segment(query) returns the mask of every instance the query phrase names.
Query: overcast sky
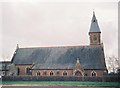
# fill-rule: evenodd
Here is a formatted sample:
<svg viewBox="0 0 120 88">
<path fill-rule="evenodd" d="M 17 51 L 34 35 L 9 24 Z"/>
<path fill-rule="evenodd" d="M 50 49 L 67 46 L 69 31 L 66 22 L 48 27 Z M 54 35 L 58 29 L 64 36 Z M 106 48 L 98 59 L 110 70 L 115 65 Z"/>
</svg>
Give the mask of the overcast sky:
<svg viewBox="0 0 120 88">
<path fill-rule="evenodd" d="M 75 1 L 69 2 L 71 1 L 61 2 L 40 2 L 36 1 L 38 2 L 1 2 L 0 5 L 0 20 L 0 25 L 1 29 L 0 31 L 1 35 L 0 36 L 1 45 L 0 53 L 2 53 L 0 56 L 0 61 L 3 58 L 10 60 L 11 60 L 13 54 L 16 48 L 16 45 L 19 44 L 19 47 L 33 47 L 52 46 L 56 46 L 81 45 L 89 45 L 89 38 L 88 34 L 90 27 L 92 17 L 93 13 L 93 8 L 98 21 L 98 23 L 101 31 L 101 35 L 105 50 L 105 56 L 111 56 L 113 55 L 118 56 L 118 3 L 116 2 L 79 2 Z"/>
</svg>

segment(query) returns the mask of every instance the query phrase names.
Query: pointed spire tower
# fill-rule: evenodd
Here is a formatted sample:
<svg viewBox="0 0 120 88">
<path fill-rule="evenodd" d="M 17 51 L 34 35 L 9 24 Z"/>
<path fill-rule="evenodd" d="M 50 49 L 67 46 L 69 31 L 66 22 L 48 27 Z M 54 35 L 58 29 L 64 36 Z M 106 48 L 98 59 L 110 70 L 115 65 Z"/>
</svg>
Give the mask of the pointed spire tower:
<svg viewBox="0 0 120 88">
<path fill-rule="evenodd" d="M 101 40 L 100 38 L 101 32 L 96 18 L 95 13 L 93 10 L 93 16 L 91 22 L 90 30 L 89 31 L 90 41 L 90 45 L 100 45 L 101 43 L 100 39 Z"/>
</svg>

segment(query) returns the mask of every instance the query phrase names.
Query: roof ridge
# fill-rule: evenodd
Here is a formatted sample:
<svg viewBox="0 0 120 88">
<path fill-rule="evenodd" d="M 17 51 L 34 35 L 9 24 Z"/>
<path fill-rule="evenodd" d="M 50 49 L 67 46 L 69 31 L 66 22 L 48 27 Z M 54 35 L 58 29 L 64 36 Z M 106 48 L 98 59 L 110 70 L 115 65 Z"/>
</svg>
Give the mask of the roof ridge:
<svg viewBox="0 0 120 88">
<path fill-rule="evenodd" d="M 29 48 L 50 48 L 59 47 L 57 48 L 62 47 L 78 47 L 82 46 L 80 47 L 85 46 L 91 46 L 89 45 L 66 45 L 68 46 L 64 45 L 58 46 L 60 45 L 56 46 L 42 46 L 38 47 L 40 46 L 34 47 L 35 46 L 29 47 L 21 47 L 18 49 Z"/>
</svg>

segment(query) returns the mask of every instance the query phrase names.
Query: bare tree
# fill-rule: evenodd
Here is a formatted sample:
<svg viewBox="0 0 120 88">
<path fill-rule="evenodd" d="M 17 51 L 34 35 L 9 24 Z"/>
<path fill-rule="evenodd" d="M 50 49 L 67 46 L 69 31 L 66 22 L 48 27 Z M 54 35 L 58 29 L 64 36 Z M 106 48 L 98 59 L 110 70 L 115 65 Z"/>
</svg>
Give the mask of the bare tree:
<svg viewBox="0 0 120 88">
<path fill-rule="evenodd" d="M 107 67 L 110 72 L 112 72 L 116 73 L 117 69 L 119 65 L 119 61 L 118 57 L 117 57 L 113 55 L 112 56 L 106 57 L 106 61 Z"/>
</svg>

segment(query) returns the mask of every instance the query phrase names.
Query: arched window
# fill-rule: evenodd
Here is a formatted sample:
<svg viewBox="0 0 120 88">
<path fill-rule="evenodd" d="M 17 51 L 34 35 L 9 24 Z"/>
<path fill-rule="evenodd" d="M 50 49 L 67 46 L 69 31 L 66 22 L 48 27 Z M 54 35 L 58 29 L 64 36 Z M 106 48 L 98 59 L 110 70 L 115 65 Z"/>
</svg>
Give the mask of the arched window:
<svg viewBox="0 0 120 88">
<path fill-rule="evenodd" d="M 17 71 L 17 75 L 20 75 L 20 70 L 18 66 Z"/>
<path fill-rule="evenodd" d="M 67 72 L 65 70 L 63 73 L 63 76 L 67 76 Z"/>
<path fill-rule="evenodd" d="M 92 77 L 93 75 L 93 77 L 97 76 L 96 72 L 94 70 L 91 74 Z"/>
<path fill-rule="evenodd" d="M 38 70 L 37 72 L 37 76 L 40 76 L 40 72 Z"/>
<path fill-rule="evenodd" d="M 30 68 L 28 66 L 26 69 L 26 75 L 30 75 Z"/>
<path fill-rule="evenodd" d="M 50 75 L 51 76 L 55 75 L 54 74 L 51 70 Z"/>
<path fill-rule="evenodd" d="M 82 76 L 82 74 L 78 69 L 75 73 L 75 76 Z"/>
<path fill-rule="evenodd" d="M 26 69 L 26 75 L 32 75 L 32 71 L 28 66 Z"/>
</svg>

